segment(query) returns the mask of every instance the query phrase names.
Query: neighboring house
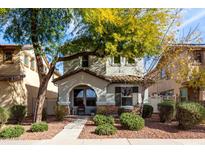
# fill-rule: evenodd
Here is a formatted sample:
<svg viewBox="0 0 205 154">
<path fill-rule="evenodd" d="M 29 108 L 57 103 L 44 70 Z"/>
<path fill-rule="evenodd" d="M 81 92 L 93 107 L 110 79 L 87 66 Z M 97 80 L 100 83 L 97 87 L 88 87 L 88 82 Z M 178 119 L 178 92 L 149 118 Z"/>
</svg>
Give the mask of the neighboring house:
<svg viewBox="0 0 205 154">
<path fill-rule="evenodd" d="M 148 88 L 149 92 L 149 100 L 159 99 L 159 101 L 161 97 L 161 100 L 166 99 L 172 99 L 176 101 L 176 102 L 189 101 L 205 102 L 205 92 L 203 88 L 194 88 L 190 87 L 187 83 L 191 77 L 190 75 L 187 76 L 187 80 L 185 80 L 181 82 L 176 82 L 175 77 L 175 76 L 171 79 L 169 75 L 166 70 L 162 67 L 162 68 L 159 67 L 163 60 L 167 60 L 162 57 L 154 70 L 149 73 L 149 76 L 156 76 L 152 79 L 157 82 Z M 199 45 L 189 44 L 191 45 L 186 45 L 180 46 L 185 49 L 177 56 L 181 56 L 181 58 L 185 58 L 184 56 L 186 51 L 191 49 L 191 52 L 188 53 L 188 57 L 185 57 L 191 59 L 190 63 L 187 65 L 190 71 L 194 68 L 205 67 L 205 46 L 203 45 Z M 172 70 L 174 71 L 170 74 L 175 74 L 176 70 Z M 175 65 L 175 69 L 177 69 L 177 65 L 173 64 Z"/>
<path fill-rule="evenodd" d="M 143 80 L 144 66 L 143 59 L 129 59 L 122 57 L 103 58 L 103 59 L 90 56 L 86 56 L 76 59 L 71 62 L 69 61 L 64 63 L 64 69 L 65 73 L 60 78 L 54 79 L 54 83 L 58 86 L 59 98 L 58 103 L 69 106 L 71 114 L 78 114 L 81 108 L 85 114 L 90 114 L 95 112 L 97 107 L 104 107 L 108 110 L 112 110 L 114 114 L 117 111 L 118 107 L 132 108 L 137 105 L 141 103 L 141 84 Z M 146 100 L 148 96 L 147 90 L 146 89 L 145 100 Z"/>
<path fill-rule="evenodd" d="M 14 104 L 23 104 L 27 105 L 28 114 L 32 114 L 34 111 L 34 105 L 37 95 L 39 84 L 39 80 L 34 53 L 31 45 L 26 45 L 22 47 L 15 45 L 0 45 L 0 106 L 6 107 L 10 107 Z M 57 87 L 51 81 L 55 78 L 59 77 L 61 75 L 56 71 L 50 81 L 49 81 L 47 93 L 45 105 L 48 114 L 54 114 L 53 108 L 57 101 Z M 48 66 L 49 66 L 48 62 L 46 58 L 44 58 L 44 66 L 45 74 L 48 70 Z"/>
</svg>

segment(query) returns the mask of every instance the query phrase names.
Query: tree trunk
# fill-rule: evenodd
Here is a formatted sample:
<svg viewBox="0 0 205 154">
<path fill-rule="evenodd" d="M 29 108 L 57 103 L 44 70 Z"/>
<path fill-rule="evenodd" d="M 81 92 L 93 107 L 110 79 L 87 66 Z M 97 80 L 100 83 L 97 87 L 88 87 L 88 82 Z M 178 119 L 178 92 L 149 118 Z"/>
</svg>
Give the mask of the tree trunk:
<svg viewBox="0 0 205 154">
<path fill-rule="evenodd" d="M 37 98 L 35 104 L 34 120 L 34 122 L 41 122 L 42 118 L 42 114 L 44 103 L 45 102 L 47 89 L 48 83 L 47 79 L 44 79 L 44 82 L 41 83 L 39 87 Z"/>
<path fill-rule="evenodd" d="M 142 85 L 141 98 L 142 100 L 140 108 L 140 114 L 142 117 L 143 112 L 144 98 L 145 93 L 145 89 L 146 89 L 144 85 Z"/>
</svg>

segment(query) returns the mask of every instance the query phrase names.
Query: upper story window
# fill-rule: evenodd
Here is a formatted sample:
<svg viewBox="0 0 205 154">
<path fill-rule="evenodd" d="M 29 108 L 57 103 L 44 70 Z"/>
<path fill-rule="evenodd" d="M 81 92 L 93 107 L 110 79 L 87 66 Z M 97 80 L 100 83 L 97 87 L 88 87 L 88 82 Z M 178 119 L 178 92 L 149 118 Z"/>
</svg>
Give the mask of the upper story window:
<svg viewBox="0 0 205 154">
<path fill-rule="evenodd" d="M 127 58 L 127 63 L 130 64 L 135 64 L 135 59 L 133 58 Z"/>
<path fill-rule="evenodd" d="M 88 67 L 89 65 L 89 56 L 87 55 L 85 56 L 83 56 L 82 59 L 82 67 Z"/>
<path fill-rule="evenodd" d="M 202 53 L 200 51 L 196 51 L 195 53 L 194 51 L 194 61 L 198 63 L 202 63 Z"/>
<path fill-rule="evenodd" d="M 35 70 L 35 61 L 33 57 L 30 61 L 31 65 L 30 66 L 32 70 Z"/>
<path fill-rule="evenodd" d="M 24 55 L 24 64 L 28 66 L 29 66 L 29 56 L 28 55 Z"/>
<path fill-rule="evenodd" d="M 160 78 L 163 79 L 166 77 L 166 70 L 164 69 L 162 69 L 160 73 Z"/>
<path fill-rule="evenodd" d="M 121 62 L 121 57 L 119 56 L 115 56 L 113 59 L 113 64 L 120 64 Z"/>
<path fill-rule="evenodd" d="M 13 57 L 13 53 L 11 51 L 7 51 L 5 52 L 4 53 L 4 62 L 12 62 Z"/>
</svg>

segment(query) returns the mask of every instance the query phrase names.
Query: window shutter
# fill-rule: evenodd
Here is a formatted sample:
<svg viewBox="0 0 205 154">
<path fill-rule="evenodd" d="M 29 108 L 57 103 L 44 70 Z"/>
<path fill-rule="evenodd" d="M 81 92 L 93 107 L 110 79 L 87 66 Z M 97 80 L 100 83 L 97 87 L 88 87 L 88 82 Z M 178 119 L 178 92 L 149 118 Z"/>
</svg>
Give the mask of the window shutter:
<svg viewBox="0 0 205 154">
<path fill-rule="evenodd" d="M 134 93 L 138 93 L 138 87 L 134 87 L 132 88 L 133 92 Z"/>
<path fill-rule="evenodd" d="M 115 104 L 116 106 L 120 106 L 121 104 L 121 87 L 115 87 Z"/>
</svg>

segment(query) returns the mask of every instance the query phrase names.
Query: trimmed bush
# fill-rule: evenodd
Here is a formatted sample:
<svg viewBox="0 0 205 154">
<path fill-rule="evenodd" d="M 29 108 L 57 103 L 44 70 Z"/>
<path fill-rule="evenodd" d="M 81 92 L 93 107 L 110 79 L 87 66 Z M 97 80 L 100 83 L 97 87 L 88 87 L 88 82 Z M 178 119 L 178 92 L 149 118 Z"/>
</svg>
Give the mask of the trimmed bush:
<svg viewBox="0 0 205 154">
<path fill-rule="evenodd" d="M 145 118 L 150 118 L 152 115 L 153 111 L 153 107 L 152 106 L 148 104 L 144 104 L 143 107 L 143 112 L 142 117 Z"/>
<path fill-rule="evenodd" d="M 3 109 L 5 108 L 0 107 L 0 128 L 6 123 L 9 117 L 9 112 L 8 114 L 7 110 Z"/>
<path fill-rule="evenodd" d="M 18 126 L 4 128 L 0 133 L 0 138 L 13 138 L 20 137 L 24 132 L 25 131 L 23 127 L 19 125 L 16 125 Z"/>
<path fill-rule="evenodd" d="M 34 132 L 41 132 L 48 131 L 48 124 L 44 122 L 40 122 L 38 123 L 33 123 L 31 127 L 31 131 Z"/>
<path fill-rule="evenodd" d="M 68 113 L 68 109 L 67 106 L 60 105 L 56 105 L 54 109 L 56 118 L 56 120 L 61 121 L 63 121 L 65 117 Z"/>
<path fill-rule="evenodd" d="M 159 112 L 160 122 L 167 122 L 171 121 L 174 117 L 175 109 L 175 103 L 171 101 L 165 101 L 163 102 L 158 104 L 158 108 Z"/>
<path fill-rule="evenodd" d="M 115 127 L 112 125 L 107 123 L 105 124 L 104 124 L 97 126 L 96 130 L 95 128 L 95 133 L 99 135 L 111 135 L 115 134 L 117 130 L 116 127 Z"/>
<path fill-rule="evenodd" d="M 201 105 L 197 103 L 191 102 L 193 103 L 189 103 L 183 102 L 185 103 L 179 103 L 181 104 L 177 105 L 177 112 L 176 117 L 179 122 L 179 125 L 178 125 L 180 129 L 190 129 L 194 127 L 196 125 L 202 122 L 205 118 L 205 108 Z"/>
<path fill-rule="evenodd" d="M 21 123 L 25 117 L 26 115 L 26 106 L 22 105 L 15 105 L 11 107 L 10 110 L 12 119 L 14 119 L 17 123 Z"/>
<path fill-rule="evenodd" d="M 120 117 L 120 121 L 122 126 L 127 129 L 132 130 L 139 130 L 143 128 L 145 124 L 144 119 L 138 115 L 137 115 L 133 113 L 122 113 Z"/>
<path fill-rule="evenodd" d="M 97 115 L 93 117 L 93 122 L 94 120 L 95 125 L 98 125 L 96 126 L 108 123 L 109 124 L 114 125 L 114 118 L 112 116 L 108 116 L 97 114 L 99 115 Z"/>
</svg>

